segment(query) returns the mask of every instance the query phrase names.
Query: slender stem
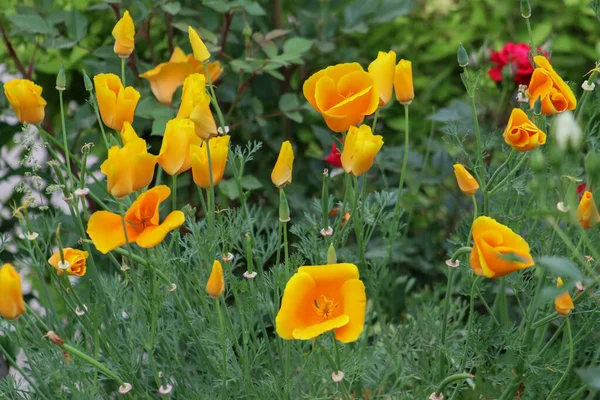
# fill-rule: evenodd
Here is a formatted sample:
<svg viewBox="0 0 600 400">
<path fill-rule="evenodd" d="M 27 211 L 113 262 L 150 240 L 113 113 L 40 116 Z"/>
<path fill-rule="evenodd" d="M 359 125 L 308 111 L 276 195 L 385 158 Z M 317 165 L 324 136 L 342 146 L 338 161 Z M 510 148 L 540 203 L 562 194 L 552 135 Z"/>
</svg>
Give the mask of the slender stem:
<svg viewBox="0 0 600 400">
<path fill-rule="evenodd" d="M 211 100 L 213 106 L 216 110 L 220 126 L 221 126 L 223 134 L 225 134 L 225 121 L 221 110 L 218 103 L 214 90 L 213 85 L 208 69 L 206 62 L 204 66 L 205 73 L 209 88 Z"/>
<path fill-rule="evenodd" d="M 8 363 L 8 365 L 14 369 L 21 374 L 21 375 L 29 384 L 34 390 L 37 396 L 43 399 L 49 399 L 46 394 L 42 392 L 36 384 L 34 380 L 31 379 L 28 375 L 18 364 L 11 356 L 9 352 L 3 347 L 2 343 L 0 343 L 0 352 L 4 357 Z"/>
<path fill-rule="evenodd" d="M 396 236 L 398 228 L 398 221 L 400 214 L 400 201 L 405 178 L 409 151 L 409 104 L 404 104 L 405 118 L 404 153 L 397 196 L 391 227 L 391 232 L 390 232 L 386 255 L 386 263 L 390 260 L 391 256 L 392 246 Z"/>
<path fill-rule="evenodd" d="M 531 29 L 530 18 L 528 17 L 526 18 L 525 18 L 528 31 L 529 39 L 530 50 L 532 55 L 537 55 L 537 49 L 534 44 L 532 28 Z"/>
<path fill-rule="evenodd" d="M 517 152 L 515 149 L 512 149 L 508 156 L 504 161 L 494 172 L 489 180 L 487 181 L 486 188 L 484 188 L 484 191 L 492 185 L 495 180 L 502 171 L 509 163 L 515 156 Z"/>
<path fill-rule="evenodd" d="M 358 177 L 353 176 L 354 186 L 353 188 L 354 192 L 351 216 L 353 223 L 359 254 L 359 258 L 363 268 L 366 268 L 365 250 L 363 240 L 363 234 L 362 215 L 359 215 L 358 210 L 358 204 L 360 192 L 358 181 Z M 364 198 L 363 201 L 364 204 Z"/>
<path fill-rule="evenodd" d="M 124 87 L 126 87 L 126 79 L 125 70 L 125 66 L 127 59 L 128 58 L 121 58 L 121 78 L 123 86 Z"/>
<path fill-rule="evenodd" d="M 496 193 L 503 188 L 503 186 L 508 180 L 513 175 L 518 171 L 527 160 L 527 154 L 524 154 L 517 164 L 492 190 L 488 191 L 486 191 L 489 195 L 493 196 Z"/>
<path fill-rule="evenodd" d="M 437 396 L 438 395 L 442 393 L 446 386 L 455 381 L 469 379 L 475 377 L 471 374 L 467 373 L 463 373 L 459 374 L 455 374 L 447 377 L 441 382 L 436 391 Z"/>
<path fill-rule="evenodd" d="M 569 357 L 567 366 L 563 374 L 560 379 L 553 388 L 547 398 L 547 400 L 552 398 L 552 397 L 558 390 L 569 374 L 573 364 L 574 358 L 574 350 L 573 339 L 569 317 L 567 315 L 566 320 L 567 335 L 569 342 Z"/>
<path fill-rule="evenodd" d="M 278 221 L 278 240 L 276 256 L 276 267 L 279 267 L 280 263 L 281 245 L 282 244 L 283 224 L 282 222 Z"/>
<path fill-rule="evenodd" d="M 473 206 L 473 222 L 470 228 L 467 240 L 467 246 L 469 246 L 471 241 L 473 228 L 474 223 L 478 216 L 478 205 L 477 200 L 474 194 L 470 197 L 472 198 Z"/>
<path fill-rule="evenodd" d="M 68 352 L 93 366 L 102 372 L 109 377 L 115 380 L 119 385 L 123 385 L 124 382 L 118 375 L 103 364 L 74 347 L 65 343 L 61 345 L 64 350 Z"/>
<path fill-rule="evenodd" d="M 439 378 L 441 379 L 445 374 L 445 364 L 446 360 L 444 352 L 445 343 L 446 339 L 446 335 L 448 316 L 452 286 L 453 279 L 455 268 L 449 268 L 446 291 L 445 296 L 443 312 L 442 321 L 442 327 L 440 341 L 439 364 Z"/>
<path fill-rule="evenodd" d="M 329 226 L 329 204 L 328 181 L 328 174 L 323 173 L 322 191 L 321 196 L 322 218 L 322 228 L 327 230 Z"/>
<path fill-rule="evenodd" d="M 289 262 L 288 245 L 287 226 L 287 222 L 283 222 L 283 229 L 284 249 L 284 260 L 287 273 L 289 274 Z"/>
<path fill-rule="evenodd" d="M 227 378 L 227 356 L 226 341 L 225 328 L 221 308 L 221 304 L 220 297 L 215 298 L 215 305 L 219 321 L 220 335 L 222 351 L 222 370 L 223 378 Z"/>
<path fill-rule="evenodd" d="M 380 110 L 380 108 L 378 108 L 375 113 L 372 125 L 372 132 L 375 133 L 376 129 L 376 125 L 377 123 Z"/>
<path fill-rule="evenodd" d="M 533 328 L 536 329 L 551 322 L 560 316 L 559 315 L 557 312 L 555 312 L 539 320 L 533 324 Z"/>
<path fill-rule="evenodd" d="M 65 116 L 63 100 L 63 90 L 58 90 L 59 94 L 59 98 L 61 119 L 61 123 L 63 138 L 63 142 L 65 158 L 66 162 L 65 162 L 68 175 L 68 179 L 70 190 L 72 190 L 74 180 L 73 175 L 71 169 L 70 155 L 67 138 L 67 134 L 65 120 Z"/>
<path fill-rule="evenodd" d="M 317 346 L 325 357 L 329 363 L 334 373 L 335 372 L 342 371 L 339 362 L 336 365 L 336 363 L 330 354 L 320 342 L 316 337 L 315 342 Z M 344 381 L 342 381 L 339 386 L 340 386 L 342 393 L 344 399 L 347 400 L 351 398 L 347 388 Z M 337 351 L 337 347 L 336 347 L 334 351 Z M 336 340 L 334 337 L 334 344 Z M 335 343 L 334 346 L 338 346 Z"/>
<path fill-rule="evenodd" d="M 588 98 L 590 94 L 590 91 L 584 90 L 582 95 L 578 102 L 578 106 L 576 110 L 575 111 L 575 117 L 578 123 L 583 113 L 583 111 L 587 102 Z M 595 80 L 598 74 L 598 70 L 594 69 L 588 80 L 588 82 L 595 82 Z"/>
<path fill-rule="evenodd" d="M 477 292 L 480 299 L 484 305 L 484 306 L 496 325 L 496 326 L 500 327 L 501 325 L 500 323 L 495 316 L 492 309 L 490 307 L 484 298 L 483 295 L 479 289 L 480 288 L 477 288 Z"/>
</svg>

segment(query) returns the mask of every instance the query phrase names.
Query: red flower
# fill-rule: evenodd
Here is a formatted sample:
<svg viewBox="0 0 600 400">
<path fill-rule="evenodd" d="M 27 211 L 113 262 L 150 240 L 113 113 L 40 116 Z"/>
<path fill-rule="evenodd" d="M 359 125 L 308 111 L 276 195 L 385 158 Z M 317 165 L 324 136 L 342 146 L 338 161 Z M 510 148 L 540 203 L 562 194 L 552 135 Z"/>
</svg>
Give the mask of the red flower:
<svg viewBox="0 0 600 400">
<path fill-rule="evenodd" d="M 576 190 L 579 198 L 581 200 L 582 197 L 584 192 L 587 190 L 592 190 L 592 186 L 588 189 L 586 184 L 584 183 L 579 185 L 578 185 Z"/>
<path fill-rule="evenodd" d="M 331 151 L 325 158 L 324 156 L 324 161 L 325 161 L 333 167 L 340 168 L 342 168 L 341 158 L 341 154 L 335 143 L 334 144 L 333 142 Z M 340 141 L 341 143 L 341 138 Z"/>
<path fill-rule="evenodd" d="M 509 65 L 512 70 L 513 80 L 518 84 L 528 85 L 534 69 L 530 59 L 530 46 L 525 43 L 515 43 L 509 42 L 499 51 L 492 51 L 490 59 L 496 66 L 489 70 L 488 73 L 491 79 L 497 82 L 501 82 L 503 76 L 502 72 L 505 66 Z"/>
</svg>

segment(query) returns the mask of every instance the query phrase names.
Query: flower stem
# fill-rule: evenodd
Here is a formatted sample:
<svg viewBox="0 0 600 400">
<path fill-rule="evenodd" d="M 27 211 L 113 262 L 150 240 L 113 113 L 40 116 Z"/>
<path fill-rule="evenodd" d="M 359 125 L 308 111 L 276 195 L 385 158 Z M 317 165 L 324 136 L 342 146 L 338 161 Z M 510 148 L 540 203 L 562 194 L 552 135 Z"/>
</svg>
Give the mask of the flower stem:
<svg viewBox="0 0 600 400">
<path fill-rule="evenodd" d="M 539 320 L 533 324 L 533 328 L 536 329 L 556 319 L 559 315 L 557 312 L 555 312 Z"/>
<path fill-rule="evenodd" d="M 474 194 L 470 197 L 472 198 L 473 206 L 473 222 L 470 228 L 470 229 L 467 240 L 467 246 L 469 246 L 471 241 L 473 228 L 474 223 L 478 216 L 478 205 L 477 200 Z"/>
<path fill-rule="evenodd" d="M 218 103 L 214 90 L 212 81 L 206 63 L 204 63 L 204 67 L 206 78 L 207 79 L 210 93 L 211 101 L 217 113 L 219 123 L 222 129 L 222 134 L 225 134 L 225 121 L 221 110 Z"/>
<path fill-rule="evenodd" d="M 484 191 L 484 196 L 486 193 L 492 196 L 500 190 L 502 189 L 503 185 L 507 182 L 510 177 L 516 173 L 527 160 L 527 154 L 524 154 L 517 164 L 493 189 L 488 191 L 488 190 Z"/>
<path fill-rule="evenodd" d="M 320 342 L 316 337 L 315 342 L 319 348 L 321 352 L 325 357 L 329 363 L 334 373 L 341 371 L 341 365 L 339 361 L 339 357 L 337 347 L 336 339 L 333 337 L 334 345 L 334 349 L 338 362 L 336 363 L 333 358 L 324 346 Z M 351 398 L 345 383 L 342 379 L 339 386 L 341 388 L 342 394 L 344 399 L 347 400 Z"/>
<path fill-rule="evenodd" d="M 283 222 L 283 229 L 284 249 L 284 260 L 287 273 L 289 274 L 289 262 L 288 245 L 287 224 L 287 222 Z"/>
<path fill-rule="evenodd" d="M 441 382 L 436 390 L 436 395 L 441 395 L 446 386 L 450 384 L 455 381 L 469 379 L 475 377 L 471 374 L 467 373 L 462 373 L 458 374 L 455 374 L 447 377 Z"/>
<path fill-rule="evenodd" d="M 573 339 L 569 317 L 567 315 L 566 320 L 567 335 L 569 342 L 569 357 L 567 366 L 563 374 L 560 379 L 553 388 L 547 398 L 547 400 L 551 399 L 554 394 L 555 394 L 567 377 L 572 367 L 574 359 L 574 350 Z"/>
<path fill-rule="evenodd" d="M 123 86 L 126 87 L 126 82 L 125 69 L 125 65 L 127 58 L 121 58 L 121 78 Z"/>
<path fill-rule="evenodd" d="M 58 90 L 59 94 L 59 98 L 61 119 L 61 124 L 62 130 L 64 151 L 65 157 L 65 162 L 68 175 L 68 179 L 70 190 L 71 191 L 73 187 L 74 178 L 71 169 L 70 154 L 68 145 L 66 128 L 64 107 L 63 100 L 63 90 Z"/>
<path fill-rule="evenodd" d="M 451 293 L 452 289 L 452 285 L 455 268 L 449 268 L 446 291 L 445 295 L 443 312 L 442 321 L 442 327 L 440 341 L 439 364 L 439 376 L 440 378 L 445 375 L 445 358 L 444 349 L 446 338 L 447 323 Z"/>
<path fill-rule="evenodd" d="M 93 366 L 102 372 L 109 377 L 115 380 L 119 385 L 123 385 L 124 382 L 118 375 L 103 364 L 79 350 L 72 346 L 65 343 L 61 345 L 64 350 L 82 360 Z"/>
<path fill-rule="evenodd" d="M 404 104 L 405 118 L 405 126 L 404 149 L 403 160 L 397 196 L 391 227 L 385 260 L 387 265 L 391 257 L 392 246 L 396 236 L 398 228 L 398 220 L 400 216 L 400 201 L 405 178 L 409 151 L 409 104 Z"/>
<path fill-rule="evenodd" d="M 222 351 L 222 371 L 223 377 L 226 381 L 227 373 L 227 357 L 226 340 L 225 329 L 221 307 L 220 297 L 215 298 L 215 305 L 219 321 L 220 335 Z M 224 384 L 223 389 L 226 388 Z M 224 394 L 224 391 L 221 392 Z"/>
<path fill-rule="evenodd" d="M 21 375 L 28 383 L 34 390 L 36 395 L 43 399 L 49 399 L 46 394 L 42 392 L 36 384 L 34 380 L 31 379 L 28 375 L 18 364 L 11 356 L 9 352 L 3 347 L 2 343 L 0 343 L 0 354 L 2 354 L 8 363 L 8 365 L 14 369 L 21 374 Z"/>
</svg>

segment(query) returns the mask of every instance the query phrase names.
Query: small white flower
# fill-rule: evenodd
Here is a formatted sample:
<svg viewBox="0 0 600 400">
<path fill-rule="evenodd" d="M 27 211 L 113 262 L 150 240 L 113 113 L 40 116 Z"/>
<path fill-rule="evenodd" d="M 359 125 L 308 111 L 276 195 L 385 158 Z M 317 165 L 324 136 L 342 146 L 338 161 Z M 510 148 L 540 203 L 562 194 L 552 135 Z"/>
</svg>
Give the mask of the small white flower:
<svg viewBox="0 0 600 400">
<path fill-rule="evenodd" d="M 123 319 L 127 319 L 129 318 L 129 314 L 127 312 L 123 311 L 121 312 L 121 316 Z"/>
<path fill-rule="evenodd" d="M 430 395 L 429 400 L 443 400 L 444 398 L 443 393 L 441 393 L 438 395 L 434 392 Z"/>
<path fill-rule="evenodd" d="M 557 115 L 552 127 L 554 135 L 558 147 L 562 152 L 570 149 L 575 151 L 580 148 L 583 139 L 583 135 L 582 131 L 574 117 L 572 111 L 566 111 Z"/>
<path fill-rule="evenodd" d="M 172 283 L 169 289 L 170 292 L 174 292 L 177 288 L 177 285 L 174 283 Z"/>
<path fill-rule="evenodd" d="M 159 393 L 162 395 L 166 395 L 171 393 L 173 388 L 172 385 L 168 384 L 166 385 L 161 385 L 159 389 Z"/>
<path fill-rule="evenodd" d="M 570 209 L 564 202 L 561 201 L 557 203 L 557 210 L 563 213 L 567 213 Z"/>
<path fill-rule="evenodd" d="M 246 271 L 243 274 L 244 278 L 250 280 L 254 279 L 257 275 L 257 273 L 256 271 L 252 272 Z"/>
<path fill-rule="evenodd" d="M 445 262 L 448 267 L 453 268 L 458 268 L 460 265 L 460 261 L 458 259 L 453 261 L 451 260 L 453 259 L 449 259 Z"/>
<path fill-rule="evenodd" d="M 582 84 L 581 86 L 584 91 L 593 91 L 595 88 L 595 84 L 594 82 L 590 82 L 587 80 L 585 80 Z"/>
<path fill-rule="evenodd" d="M 230 130 L 229 126 L 225 126 L 223 132 L 223 127 L 218 127 L 217 130 L 220 136 L 221 135 L 228 134 Z"/>
<path fill-rule="evenodd" d="M 129 270 L 130 269 L 128 265 L 124 262 L 123 262 L 121 267 L 121 271 L 125 272 Z"/>
<path fill-rule="evenodd" d="M 83 305 L 83 309 L 82 309 L 78 306 L 76 307 L 75 312 L 77 316 L 83 316 L 88 309 L 86 305 L 84 303 Z"/>
<path fill-rule="evenodd" d="M 524 103 L 528 103 L 529 101 L 528 97 L 522 92 L 518 92 L 517 95 L 516 100 L 517 98 L 517 102 Z"/>
<path fill-rule="evenodd" d="M 129 383 L 122 383 L 124 384 L 120 385 L 118 390 L 120 394 L 126 394 L 132 390 L 132 385 Z"/>
<path fill-rule="evenodd" d="M 589 255 L 586 255 L 584 256 L 588 264 L 591 264 L 593 261 L 594 263 L 594 261 L 593 257 Z"/>
<path fill-rule="evenodd" d="M 72 195 L 68 197 L 65 197 L 63 194 L 62 199 L 67 202 L 73 200 L 73 196 Z"/>
<path fill-rule="evenodd" d="M 28 232 L 26 236 L 29 241 L 33 241 L 37 239 L 39 236 L 40 235 L 36 232 Z"/>
<path fill-rule="evenodd" d="M 324 168 L 323 172 L 323 176 L 325 176 L 325 177 L 329 176 L 329 170 L 326 168 Z"/>
<path fill-rule="evenodd" d="M 333 228 L 330 226 L 329 225 L 326 231 L 324 228 L 320 230 L 320 234 L 325 237 L 334 235 L 333 234 Z"/>
<path fill-rule="evenodd" d="M 58 262 L 58 267 L 62 270 L 66 270 L 70 267 L 70 263 L 66 260 L 62 260 Z"/>
<path fill-rule="evenodd" d="M 575 285 L 576 289 L 580 292 L 584 291 L 585 288 L 584 287 L 582 283 L 583 282 L 577 281 L 576 280 Z"/>
<path fill-rule="evenodd" d="M 79 188 L 74 191 L 75 196 L 77 196 L 81 197 L 85 196 L 89 194 L 90 190 L 89 188 Z"/>
<path fill-rule="evenodd" d="M 337 383 L 342 382 L 345 376 L 344 372 L 342 371 L 332 372 L 332 380 Z"/>
<path fill-rule="evenodd" d="M 234 257 L 234 255 L 232 253 L 222 254 L 222 260 L 225 262 L 229 262 L 233 261 Z"/>
</svg>

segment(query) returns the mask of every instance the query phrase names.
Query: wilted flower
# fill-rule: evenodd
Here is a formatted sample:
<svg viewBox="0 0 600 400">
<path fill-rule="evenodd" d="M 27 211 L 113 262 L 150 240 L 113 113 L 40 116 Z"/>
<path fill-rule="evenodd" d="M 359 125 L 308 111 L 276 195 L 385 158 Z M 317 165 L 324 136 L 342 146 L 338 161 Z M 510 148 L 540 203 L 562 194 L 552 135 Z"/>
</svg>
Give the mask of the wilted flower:
<svg viewBox="0 0 600 400">
<path fill-rule="evenodd" d="M 504 225 L 491 218 L 482 215 L 473 222 L 473 239 L 474 243 L 470 257 L 470 261 L 471 267 L 476 275 L 492 278 L 500 277 L 511 273 L 534 265 L 529 246 L 527 242 L 520 236 Z"/>
<path fill-rule="evenodd" d="M 352 264 L 343 263 L 317 266 L 308 266 L 300 267 L 287 283 L 283 296 L 281 306 L 276 319 L 276 328 L 278 335 L 285 339 L 293 339 L 306 340 L 314 338 L 326 332 L 335 330 L 335 339 L 345 343 L 352 342 L 358 339 L 363 330 L 366 306 L 365 286 L 359 278 L 358 268 Z"/>
<path fill-rule="evenodd" d="M 171 190 L 166 185 L 159 185 L 141 194 L 133 203 L 124 216 L 127 233 L 127 238 L 131 243 L 136 242 L 141 248 L 152 248 L 162 242 L 168 233 L 182 225 L 185 221 L 185 215 L 179 210 L 172 211 L 163 222 L 159 224 L 159 204 L 169 197 Z M 98 250 L 104 254 L 127 243 L 122 220 L 120 215 L 107 211 L 96 211 L 90 218 L 87 229 L 88 234 Z"/>
<path fill-rule="evenodd" d="M 303 85 L 303 93 L 307 100 L 318 112 L 322 114 L 328 127 L 335 132 L 343 132 L 354 126 L 362 123 L 366 115 L 371 115 L 379 106 L 379 91 L 373 77 L 363 69 L 359 63 L 346 63 L 328 67 L 317 72 L 307 79 Z"/>
<path fill-rule="evenodd" d="M 14 79 L 4 84 L 4 92 L 16 116 L 21 123 L 37 124 L 43 121 L 45 116 L 45 107 L 47 103 L 41 95 L 43 90 L 42 87 L 27 79 Z"/>
</svg>

